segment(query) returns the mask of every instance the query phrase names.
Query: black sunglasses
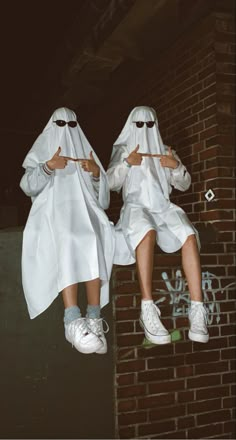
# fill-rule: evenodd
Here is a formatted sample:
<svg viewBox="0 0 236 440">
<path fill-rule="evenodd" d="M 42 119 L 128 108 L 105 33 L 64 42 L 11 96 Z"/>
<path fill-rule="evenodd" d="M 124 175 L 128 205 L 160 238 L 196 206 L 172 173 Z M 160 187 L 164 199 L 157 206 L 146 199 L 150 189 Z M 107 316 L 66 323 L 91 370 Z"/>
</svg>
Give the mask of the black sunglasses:
<svg viewBox="0 0 236 440">
<path fill-rule="evenodd" d="M 63 120 L 57 120 L 52 122 L 57 124 L 57 126 L 62 127 L 64 127 L 67 123 L 68 125 L 68 126 L 72 127 L 76 127 L 77 125 L 77 121 L 71 121 L 67 122 Z"/>
<path fill-rule="evenodd" d="M 144 126 L 145 123 L 148 128 L 152 128 L 154 126 L 155 122 L 156 121 L 149 121 L 145 122 L 141 121 L 134 121 L 133 123 L 137 124 L 136 125 L 136 127 L 141 128 Z"/>
</svg>

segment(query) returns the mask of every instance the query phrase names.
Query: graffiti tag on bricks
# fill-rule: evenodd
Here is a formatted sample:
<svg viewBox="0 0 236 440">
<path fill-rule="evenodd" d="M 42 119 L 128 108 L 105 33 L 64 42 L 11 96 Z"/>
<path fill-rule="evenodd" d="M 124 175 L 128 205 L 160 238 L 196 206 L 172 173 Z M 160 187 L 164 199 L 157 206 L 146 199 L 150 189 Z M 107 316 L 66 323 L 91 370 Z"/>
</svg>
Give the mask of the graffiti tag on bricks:
<svg viewBox="0 0 236 440">
<path fill-rule="evenodd" d="M 162 272 L 162 278 L 166 284 L 166 289 L 156 289 L 157 292 L 164 295 L 154 302 L 157 304 L 166 301 L 168 294 L 169 298 L 169 304 L 173 306 L 172 315 L 174 317 L 187 315 L 190 304 L 190 296 L 186 279 L 184 278 L 180 269 L 176 270 L 174 279 L 169 278 L 167 272 Z M 236 286 L 236 282 L 228 284 L 227 286 L 222 287 L 221 279 L 214 274 L 207 271 L 202 273 L 202 289 L 204 298 L 204 302 L 208 311 L 208 324 L 212 323 L 215 315 L 217 324 L 220 322 L 220 304 L 216 298 L 218 293 L 223 294 L 223 292 Z"/>
</svg>

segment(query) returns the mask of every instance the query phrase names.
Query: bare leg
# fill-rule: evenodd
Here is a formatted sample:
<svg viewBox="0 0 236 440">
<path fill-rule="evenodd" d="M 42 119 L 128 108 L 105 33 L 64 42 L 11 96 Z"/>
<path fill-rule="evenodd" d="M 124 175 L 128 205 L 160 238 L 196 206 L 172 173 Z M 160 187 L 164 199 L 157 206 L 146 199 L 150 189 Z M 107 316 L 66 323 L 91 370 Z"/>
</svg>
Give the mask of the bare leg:
<svg viewBox="0 0 236 440">
<path fill-rule="evenodd" d="M 69 286 L 67 286 L 64 290 L 63 288 L 62 294 L 64 306 L 66 308 L 67 308 L 78 305 L 77 304 L 77 291 L 78 287 L 77 283 Z"/>
<path fill-rule="evenodd" d="M 101 279 L 97 278 L 96 279 L 88 281 L 85 283 L 86 287 L 87 301 L 89 305 L 93 305 L 95 306 L 100 304 L 100 280 Z"/>
<path fill-rule="evenodd" d="M 141 291 L 142 299 L 147 300 L 152 300 L 152 281 L 153 265 L 154 249 L 156 238 L 156 230 L 150 230 L 145 236 L 136 249 L 136 264 L 138 277 Z"/>
<path fill-rule="evenodd" d="M 187 239 L 182 248 L 182 263 L 185 274 L 188 284 L 190 295 L 191 300 L 198 301 L 203 301 L 202 294 L 202 278 L 201 273 L 200 258 L 198 249 L 195 235 L 190 235 Z"/>
</svg>

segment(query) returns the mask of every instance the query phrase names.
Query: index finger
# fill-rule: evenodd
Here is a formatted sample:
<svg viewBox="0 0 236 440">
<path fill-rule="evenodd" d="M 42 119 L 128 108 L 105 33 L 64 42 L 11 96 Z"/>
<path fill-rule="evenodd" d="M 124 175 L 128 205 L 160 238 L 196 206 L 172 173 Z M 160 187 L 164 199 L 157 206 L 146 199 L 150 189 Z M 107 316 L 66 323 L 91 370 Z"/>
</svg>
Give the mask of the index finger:
<svg viewBox="0 0 236 440">
<path fill-rule="evenodd" d="M 145 153 L 138 153 L 143 157 L 162 157 L 162 155 L 161 154 L 157 154 Z"/>
<path fill-rule="evenodd" d="M 74 161 L 75 162 L 83 160 L 83 159 L 78 158 L 74 158 L 65 156 L 60 156 L 70 161 Z"/>
</svg>

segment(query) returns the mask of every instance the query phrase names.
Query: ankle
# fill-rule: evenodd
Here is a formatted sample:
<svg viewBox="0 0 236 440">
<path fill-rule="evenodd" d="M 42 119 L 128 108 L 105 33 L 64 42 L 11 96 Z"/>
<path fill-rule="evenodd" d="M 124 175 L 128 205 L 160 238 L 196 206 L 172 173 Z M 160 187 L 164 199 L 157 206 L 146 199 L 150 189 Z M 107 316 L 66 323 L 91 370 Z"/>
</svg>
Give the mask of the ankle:
<svg viewBox="0 0 236 440">
<path fill-rule="evenodd" d="M 81 313 L 80 308 L 76 305 L 74 306 L 70 306 L 72 307 L 65 308 L 64 315 L 64 322 L 67 326 L 71 322 L 79 318 L 81 318 Z"/>
<path fill-rule="evenodd" d="M 86 317 L 90 319 L 99 319 L 100 317 L 100 305 L 92 305 L 88 304 L 87 308 Z"/>
</svg>

